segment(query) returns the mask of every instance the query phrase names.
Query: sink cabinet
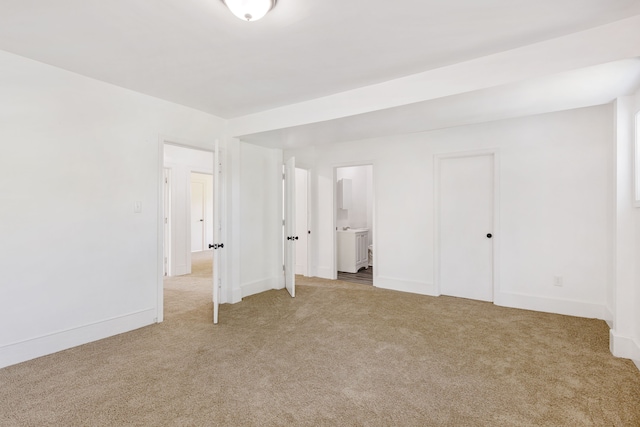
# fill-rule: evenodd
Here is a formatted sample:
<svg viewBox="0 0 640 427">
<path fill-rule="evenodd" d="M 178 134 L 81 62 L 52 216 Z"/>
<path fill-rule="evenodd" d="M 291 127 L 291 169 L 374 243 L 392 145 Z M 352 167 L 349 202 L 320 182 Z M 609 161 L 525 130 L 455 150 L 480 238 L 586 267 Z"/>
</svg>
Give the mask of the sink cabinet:
<svg viewBox="0 0 640 427">
<path fill-rule="evenodd" d="M 337 270 L 343 272 L 355 273 L 362 268 L 368 268 L 368 229 L 358 229 L 356 230 L 341 230 L 337 231 Z"/>
</svg>

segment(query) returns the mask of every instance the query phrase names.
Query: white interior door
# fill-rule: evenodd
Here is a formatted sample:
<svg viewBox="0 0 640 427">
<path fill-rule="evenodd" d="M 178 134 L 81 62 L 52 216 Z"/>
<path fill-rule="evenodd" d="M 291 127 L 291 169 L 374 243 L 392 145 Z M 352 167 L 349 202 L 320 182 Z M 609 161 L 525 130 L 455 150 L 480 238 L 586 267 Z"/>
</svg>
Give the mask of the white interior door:
<svg viewBox="0 0 640 427">
<path fill-rule="evenodd" d="M 205 231 L 204 223 L 205 207 L 205 198 L 204 194 L 205 188 L 204 183 L 191 181 L 191 252 L 204 251 Z"/>
<path fill-rule="evenodd" d="M 295 273 L 301 275 L 308 276 L 308 201 L 307 197 L 308 183 L 308 171 L 303 169 L 295 168 L 295 183 L 296 193 L 295 197 L 296 203 L 296 229 L 298 232 L 299 239 L 296 243 L 296 264 Z"/>
<path fill-rule="evenodd" d="M 296 234 L 296 202 L 295 197 L 296 193 L 295 176 L 296 178 L 295 165 L 295 158 L 291 158 L 286 162 L 285 167 L 284 192 L 284 212 L 285 232 L 284 249 L 285 282 L 285 286 L 292 297 L 295 297 L 295 277 L 296 255 L 296 242 L 299 238 Z"/>
<path fill-rule="evenodd" d="M 486 301 L 493 301 L 493 253 L 494 159 L 493 154 L 462 157 L 441 158 L 439 168 L 439 230 L 440 288 L 441 294 Z"/>
<path fill-rule="evenodd" d="M 223 272 L 221 259 L 224 248 L 224 244 L 222 241 L 222 205 L 221 200 L 223 175 L 222 177 L 220 150 L 218 141 L 216 140 L 214 148 L 213 183 L 213 222 L 214 226 L 213 233 L 213 277 L 213 323 L 218 324 L 218 318 L 220 298 L 223 277 L 221 272 Z"/>
</svg>

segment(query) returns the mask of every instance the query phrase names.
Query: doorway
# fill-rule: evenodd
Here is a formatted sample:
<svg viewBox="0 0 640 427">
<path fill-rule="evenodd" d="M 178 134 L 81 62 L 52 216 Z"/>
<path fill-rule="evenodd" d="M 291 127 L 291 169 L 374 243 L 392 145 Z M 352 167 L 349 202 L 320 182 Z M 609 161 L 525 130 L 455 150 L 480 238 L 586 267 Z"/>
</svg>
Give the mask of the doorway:
<svg viewBox="0 0 640 427">
<path fill-rule="evenodd" d="M 495 153 L 491 152 L 450 156 L 441 156 L 436 158 L 436 170 L 437 194 L 436 199 L 438 271 L 437 275 L 441 294 L 484 301 L 493 301 L 494 289 L 494 256 L 496 196 Z"/>
<path fill-rule="evenodd" d="M 213 185 L 214 153 L 206 151 L 168 143 L 162 143 L 162 207 L 164 219 L 162 226 L 162 251 L 166 266 L 164 278 L 158 289 L 159 320 L 163 320 L 165 312 L 169 317 L 173 311 L 184 309 L 176 305 L 180 301 L 187 301 L 186 294 L 199 296 L 193 300 L 198 304 L 210 304 L 212 300 L 213 286 L 213 256 L 207 245 L 213 242 Z"/>
<path fill-rule="evenodd" d="M 336 276 L 338 280 L 369 285 L 373 285 L 374 256 L 373 237 L 374 231 L 373 208 L 373 164 L 363 165 L 335 167 L 336 202 L 335 206 Z"/>
</svg>

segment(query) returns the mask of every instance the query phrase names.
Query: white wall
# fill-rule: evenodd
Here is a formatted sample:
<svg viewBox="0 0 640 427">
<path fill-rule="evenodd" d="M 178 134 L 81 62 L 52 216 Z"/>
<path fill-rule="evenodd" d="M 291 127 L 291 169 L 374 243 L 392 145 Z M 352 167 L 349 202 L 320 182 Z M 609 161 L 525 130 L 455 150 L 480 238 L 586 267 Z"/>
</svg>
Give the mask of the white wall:
<svg viewBox="0 0 640 427">
<path fill-rule="evenodd" d="M 240 225 L 239 229 L 240 259 L 239 274 L 242 297 L 271 289 L 281 288 L 284 286 L 282 270 L 282 229 L 282 203 L 283 198 L 282 175 L 282 151 L 278 149 L 268 149 L 240 142 L 239 152 L 240 160 L 240 200 Z"/>
<path fill-rule="evenodd" d="M 168 274 L 172 276 L 190 274 L 191 270 L 190 231 L 190 185 L 192 172 L 213 173 L 213 152 L 192 149 L 164 143 L 164 166 L 171 169 L 171 240 L 170 263 L 171 269 Z M 207 203 L 211 205 L 212 187 L 208 187 L 204 192 L 208 197 Z M 208 217 L 212 217 L 211 210 Z"/>
<path fill-rule="evenodd" d="M 211 115 L 129 91 L 5 52 L 0 52 L 0 138 L 3 147 L 0 161 L 0 326 L 0 367 L 153 323 L 158 316 L 159 251 L 161 247 L 159 211 L 161 173 L 160 138 L 171 138 L 208 149 L 222 132 L 225 122 Z M 134 213 L 134 201 L 142 201 L 142 213 Z"/>
<path fill-rule="evenodd" d="M 327 278 L 334 271 L 333 220 L 333 167 L 350 162 L 373 163 L 375 194 L 375 227 L 376 267 L 374 282 L 377 286 L 437 296 L 439 292 L 434 283 L 434 184 L 433 159 L 435 154 L 484 149 L 497 149 L 499 160 L 500 229 L 494 231 L 499 249 L 500 267 L 495 276 L 499 285 L 494 300 L 498 304 L 560 313 L 602 318 L 610 317 L 605 304 L 612 263 L 609 249 L 612 224 L 610 204 L 612 183 L 612 106 L 596 107 L 428 132 L 329 145 L 315 151 L 314 180 L 312 208 L 317 216 L 318 235 L 313 245 L 316 274 Z M 286 153 L 303 159 L 311 156 L 305 149 Z M 559 275 L 565 279 L 562 287 L 553 286 L 553 277 Z"/>
</svg>

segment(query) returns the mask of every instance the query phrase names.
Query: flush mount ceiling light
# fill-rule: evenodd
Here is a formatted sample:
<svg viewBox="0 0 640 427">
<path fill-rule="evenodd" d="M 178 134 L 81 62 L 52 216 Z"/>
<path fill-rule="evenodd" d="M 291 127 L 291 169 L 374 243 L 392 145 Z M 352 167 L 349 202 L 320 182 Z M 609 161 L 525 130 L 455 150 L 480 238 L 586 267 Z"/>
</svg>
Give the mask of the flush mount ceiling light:
<svg viewBox="0 0 640 427">
<path fill-rule="evenodd" d="M 276 0 L 222 0 L 234 15 L 240 19 L 248 21 L 255 21 L 260 19 L 266 15 L 276 4 Z"/>
</svg>

